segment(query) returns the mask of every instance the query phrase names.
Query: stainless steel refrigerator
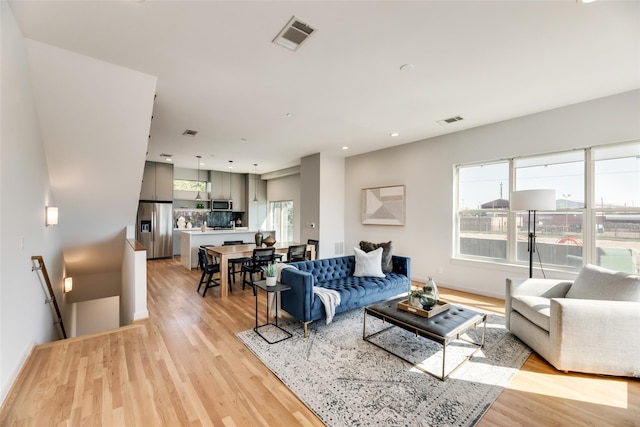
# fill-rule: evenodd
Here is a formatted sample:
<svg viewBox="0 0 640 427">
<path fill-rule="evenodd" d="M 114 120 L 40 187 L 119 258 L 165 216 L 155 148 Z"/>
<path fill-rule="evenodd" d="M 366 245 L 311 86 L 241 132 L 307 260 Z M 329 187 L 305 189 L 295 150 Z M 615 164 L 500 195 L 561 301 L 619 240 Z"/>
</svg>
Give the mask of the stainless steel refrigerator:
<svg viewBox="0 0 640 427">
<path fill-rule="evenodd" d="M 136 240 L 142 244 L 147 250 L 147 259 L 164 258 L 168 258 L 173 256 L 173 221 L 172 202 L 152 202 L 140 201 L 137 216 Z"/>
</svg>

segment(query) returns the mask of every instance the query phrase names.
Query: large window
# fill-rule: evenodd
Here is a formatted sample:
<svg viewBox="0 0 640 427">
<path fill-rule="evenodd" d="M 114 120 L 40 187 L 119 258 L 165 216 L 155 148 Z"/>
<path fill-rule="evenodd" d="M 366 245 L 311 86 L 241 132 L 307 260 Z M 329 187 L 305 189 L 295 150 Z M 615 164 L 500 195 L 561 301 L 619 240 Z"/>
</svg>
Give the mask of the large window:
<svg viewBox="0 0 640 427">
<path fill-rule="evenodd" d="M 509 177 L 509 162 L 504 162 L 491 164 L 467 166 L 458 168 L 458 225 L 459 231 L 458 248 L 459 254 L 467 256 L 507 260 L 507 240 Z"/>
<path fill-rule="evenodd" d="M 457 201 L 456 256 L 463 258 L 482 258 L 502 262 L 527 264 L 528 260 L 527 246 L 528 212 L 509 212 L 509 196 L 511 191 L 534 189 L 554 189 L 556 193 L 556 211 L 537 212 L 536 222 L 537 252 L 535 263 L 562 268 L 577 268 L 588 262 L 614 269 L 631 272 L 640 272 L 640 141 L 545 155 L 527 157 L 482 164 L 457 166 Z"/>
<path fill-rule="evenodd" d="M 186 180 L 178 179 L 174 179 L 173 184 L 174 191 L 180 191 L 207 192 L 207 181 Z"/>
<path fill-rule="evenodd" d="M 289 242 L 293 241 L 293 201 L 278 201 L 276 202 L 270 202 L 269 217 L 270 227 L 276 231 L 276 240 L 283 242 Z"/>
<path fill-rule="evenodd" d="M 595 148 L 593 152 L 594 166 L 594 207 L 595 249 L 594 263 L 612 269 L 634 273 L 640 271 L 640 148 L 636 145 L 623 145 L 611 147 Z"/>
<path fill-rule="evenodd" d="M 538 261 L 546 265 L 573 267 L 582 265 L 584 235 L 585 181 L 585 152 L 581 150 L 562 153 L 514 159 L 513 163 L 515 174 L 515 190 L 546 189 L 554 189 L 556 196 L 556 212 L 536 212 L 536 240 Z M 529 216 L 527 212 L 516 212 L 516 260 L 521 261 L 528 261 L 527 237 Z"/>
</svg>

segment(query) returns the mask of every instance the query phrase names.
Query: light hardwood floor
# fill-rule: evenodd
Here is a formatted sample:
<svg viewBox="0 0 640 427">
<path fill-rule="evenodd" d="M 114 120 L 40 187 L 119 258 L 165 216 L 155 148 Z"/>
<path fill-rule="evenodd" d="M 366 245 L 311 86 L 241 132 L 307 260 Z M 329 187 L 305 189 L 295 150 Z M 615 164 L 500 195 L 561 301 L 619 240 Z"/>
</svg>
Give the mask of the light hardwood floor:
<svg viewBox="0 0 640 427">
<path fill-rule="evenodd" d="M 148 261 L 148 291 L 149 319 L 118 330 L 38 346 L 31 355 L 0 411 L 0 426 L 124 426 L 187 426 L 208 425 L 233 426 L 322 426 L 322 422 L 237 340 L 234 333 L 254 327 L 254 299 L 251 290 L 242 291 L 240 283 L 236 284 L 230 298 L 221 301 L 218 288 L 211 288 L 205 299 L 195 292 L 199 271 L 186 272 L 177 259 Z M 640 380 L 560 373 L 533 354 L 481 421 L 479 426 L 570 426 L 585 425 L 640 426 Z M 443 289 L 440 294 L 449 301 L 467 304 L 489 312 L 504 313 L 504 301 Z"/>
</svg>

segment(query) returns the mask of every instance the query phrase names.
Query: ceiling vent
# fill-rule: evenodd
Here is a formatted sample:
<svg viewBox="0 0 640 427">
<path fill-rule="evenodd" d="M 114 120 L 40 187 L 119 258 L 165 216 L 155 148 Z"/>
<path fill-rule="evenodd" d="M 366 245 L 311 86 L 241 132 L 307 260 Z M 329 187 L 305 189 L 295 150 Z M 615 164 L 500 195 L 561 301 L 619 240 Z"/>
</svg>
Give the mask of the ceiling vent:
<svg viewBox="0 0 640 427">
<path fill-rule="evenodd" d="M 293 16 L 280 32 L 273 40 L 272 42 L 291 50 L 295 51 L 317 30 L 294 16 Z"/>
<path fill-rule="evenodd" d="M 174 156 L 171 154 L 161 153 L 160 155 L 161 157 L 170 158 Z"/>
<path fill-rule="evenodd" d="M 189 129 L 186 129 L 183 133 L 182 135 L 194 137 L 197 135 L 198 131 Z"/>
<path fill-rule="evenodd" d="M 437 121 L 437 123 L 442 125 L 454 123 L 460 121 L 461 121 L 464 119 L 460 116 L 454 116 L 449 118 Z"/>
</svg>

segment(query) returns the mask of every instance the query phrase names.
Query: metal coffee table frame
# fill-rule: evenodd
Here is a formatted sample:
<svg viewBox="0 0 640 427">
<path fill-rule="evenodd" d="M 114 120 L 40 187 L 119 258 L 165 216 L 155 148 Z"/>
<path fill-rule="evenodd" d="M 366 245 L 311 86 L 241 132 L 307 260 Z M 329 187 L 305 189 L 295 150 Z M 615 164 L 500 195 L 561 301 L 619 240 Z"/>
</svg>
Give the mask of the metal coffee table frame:
<svg viewBox="0 0 640 427">
<path fill-rule="evenodd" d="M 385 302 L 388 306 L 385 312 L 380 311 L 380 302 L 364 308 L 363 325 L 363 339 L 397 357 L 423 372 L 443 381 L 474 356 L 484 345 L 487 315 L 482 313 L 452 305 L 450 309 L 431 318 L 426 318 L 397 309 L 397 302 L 407 298 L 403 297 Z M 372 341 L 370 339 L 394 327 L 398 327 L 405 330 L 443 345 L 442 368 L 441 376 L 429 371 L 398 354 Z M 448 344 L 456 339 L 478 346 L 475 350 L 445 375 L 446 349 Z M 429 320 L 434 321 L 446 315 L 453 309 L 458 310 L 462 309 L 470 312 L 471 317 L 455 325 L 443 335 L 436 332 L 430 326 Z M 370 335 L 366 335 L 366 320 L 368 314 L 392 325 Z M 482 337 L 480 343 L 463 337 L 463 333 L 483 322 Z"/>
</svg>

